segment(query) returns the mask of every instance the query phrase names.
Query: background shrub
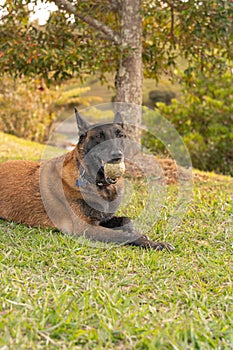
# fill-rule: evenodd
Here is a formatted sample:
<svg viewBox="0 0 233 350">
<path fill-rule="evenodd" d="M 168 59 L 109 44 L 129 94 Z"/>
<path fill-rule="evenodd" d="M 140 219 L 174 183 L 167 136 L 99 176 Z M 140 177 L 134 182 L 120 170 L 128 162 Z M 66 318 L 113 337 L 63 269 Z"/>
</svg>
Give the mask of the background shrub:
<svg viewBox="0 0 233 350">
<path fill-rule="evenodd" d="M 4 132 L 35 141 L 42 142 L 46 140 L 55 118 L 54 111 L 54 102 L 57 92 L 54 90 L 49 89 L 45 86 L 37 79 L 31 80 L 25 78 L 23 79 L 14 79 L 8 76 L 5 76 L 0 79 L 0 130 Z"/>
<path fill-rule="evenodd" d="M 166 105 L 170 105 L 172 101 L 176 96 L 175 92 L 174 91 L 166 90 L 162 90 L 158 89 L 149 92 L 149 100 L 152 104 L 153 102 L 153 106 L 156 106 L 158 102 L 162 102 L 166 104 Z"/>
<path fill-rule="evenodd" d="M 188 148 L 193 162 L 193 166 L 202 170 L 219 172 L 227 174 L 233 175 L 233 76 L 231 72 L 220 74 L 216 74 L 219 72 L 212 72 L 212 75 L 207 76 L 203 74 L 193 75 L 191 80 L 189 79 L 185 80 L 184 90 L 180 101 L 173 99 L 172 104 L 168 106 L 163 103 L 157 103 L 158 108 L 157 112 L 159 112 L 175 125 L 177 130 L 183 138 Z M 164 147 L 156 140 L 154 140 L 147 135 L 143 140 L 144 144 L 156 153 L 160 152 L 164 152 Z M 150 123 L 156 130 L 156 117 L 153 124 L 153 119 L 146 117 L 146 123 Z"/>
</svg>

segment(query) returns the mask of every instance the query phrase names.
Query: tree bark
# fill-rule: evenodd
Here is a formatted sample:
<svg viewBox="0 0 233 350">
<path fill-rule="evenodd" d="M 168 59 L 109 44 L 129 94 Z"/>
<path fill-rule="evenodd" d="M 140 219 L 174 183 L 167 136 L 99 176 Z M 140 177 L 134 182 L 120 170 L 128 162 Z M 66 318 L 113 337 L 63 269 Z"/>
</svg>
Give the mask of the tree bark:
<svg viewBox="0 0 233 350">
<path fill-rule="evenodd" d="M 121 43 L 123 52 L 122 57 L 119 63 L 119 67 L 117 72 L 115 81 L 116 87 L 116 102 L 124 102 L 135 105 L 128 109 L 134 109 L 132 110 L 127 110 L 127 115 L 123 115 L 125 111 L 121 111 L 125 120 L 130 123 L 132 123 L 137 126 L 141 124 L 142 87 L 142 82 L 143 78 L 142 71 L 142 19 L 141 6 L 142 8 L 141 0 L 122 0 L 121 19 Z M 126 51 L 126 55 L 124 55 L 124 51 Z"/>
<path fill-rule="evenodd" d="M 120 12 L 121 22 L 121 31 L 120 36 L 110 28 L 98 20 L 86 14 L 82 14 L 80 10 L 69 1 L 61 0 L 53 0 L 59 9 L 63 9 L 70 13 L 72 13 L 95 29 L 102 33 L 115 44 L 119 46 L 119 50 L 121 50 L 121 57 L 118 63 L 118 68 L 115 81 L 116 87 L 116 97 L 115 102 L 121 102 L 123 103 L 116 106 L 116 110 L 121 112 L 123 119 L 130 124 L 132 124 L 137 127 L 141 125 L 142 86 L 143 75 L 142 74 L 142 0 L 126 0 L 119 2 L 115 0 L 110 1 L 111 6 Z M 134 135 L 133 139 L 140 141 L 140 136 L 139 129 L 134 128 L 134 131 L 129 132 Z"/>
</svg>

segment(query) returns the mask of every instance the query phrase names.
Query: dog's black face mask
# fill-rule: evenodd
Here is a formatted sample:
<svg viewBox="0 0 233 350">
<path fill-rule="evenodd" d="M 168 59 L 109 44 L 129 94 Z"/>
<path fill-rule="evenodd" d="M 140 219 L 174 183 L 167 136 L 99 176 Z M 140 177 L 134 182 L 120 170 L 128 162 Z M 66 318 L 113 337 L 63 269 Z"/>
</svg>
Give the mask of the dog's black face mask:
<svg viewBox="0 0 233 350">
<path fill-rule="evenodd" d="M 115 179 L 111 179 L 105 172 L 105 164 L 110 163 L 115 164 L 124 161 L 124 154 L 126 142 L 126 135 L 120 114 L 116 114 L 113 124 L 107 124 L 90 126 L 82 119 L 76 110 L 76 117 L 80 134 L 79 141 L 77 146 L 81 155 L 82 165 L 85 171 L 85 175 L 86 179 L 93 183 L 107 185 L 116 182 Z"/>
</svg>

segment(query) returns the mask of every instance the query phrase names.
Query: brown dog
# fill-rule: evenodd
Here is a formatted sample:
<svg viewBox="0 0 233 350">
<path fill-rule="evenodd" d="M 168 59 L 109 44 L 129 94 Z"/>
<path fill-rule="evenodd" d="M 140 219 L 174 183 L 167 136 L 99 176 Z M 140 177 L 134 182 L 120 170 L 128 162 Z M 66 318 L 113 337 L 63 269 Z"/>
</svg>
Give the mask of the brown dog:
<svg viewBox="0 0 233 350">
<path fill-rule="evenodd" d="M 31 226 L 54 227 L 66 233 L 76 236 L 83 235 L 92 240 L 129 244 L 159 250 L 166 248 L 170 250 L 174 249 L 170 244 L 154 242 L 137 232 L 129 218 L 125 217 L 119 217 L 113 216 L 121 201 L 124 188 L 122 176 L 112 178 L 106 174 L 105 164 L 118 164 L 124 162 L 124 152 L 126 136 L 120 114 L 116 115 L 113 124 L 96 125 L 91 126 L 81 118 L 76 108 L 75 112 L 79 130 L 79 142 L 72 151 L 60 157 L 41 162 L 23 161 L 10 161 L 0 164 L 0 218 Z"/>
</svg>

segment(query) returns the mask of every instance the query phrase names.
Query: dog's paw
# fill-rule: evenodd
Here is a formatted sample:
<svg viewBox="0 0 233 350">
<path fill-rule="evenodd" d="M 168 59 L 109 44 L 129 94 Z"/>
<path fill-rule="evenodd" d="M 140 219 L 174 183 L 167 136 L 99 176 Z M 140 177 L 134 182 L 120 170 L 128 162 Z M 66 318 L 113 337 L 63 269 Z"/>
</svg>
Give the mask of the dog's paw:
<svg viewBox="0 0 233 350">
<path fill-rule="evenodd" d="M 131 245 L 138 246 L 142 248 L 148 249 L 152 249 L 158 251 L 165 250 L 172 251 L 176 248 L 175 247 L 168 243 L 160 242 L 155 242 L 151 240 L 145 235 L 141 236 L 141 237 L 130 243 L 129 244 Z"/>
<path fill-rule="evenodd" d="M 159 242 L 149 241 L 150 247 L 148 248 L 153 249 L 157 251 L 165 250 L 165 249 L 169 251 L 171 251 L 175 250 L 175 247 L 173 246 L 169 243 Z"/>
</svg>

